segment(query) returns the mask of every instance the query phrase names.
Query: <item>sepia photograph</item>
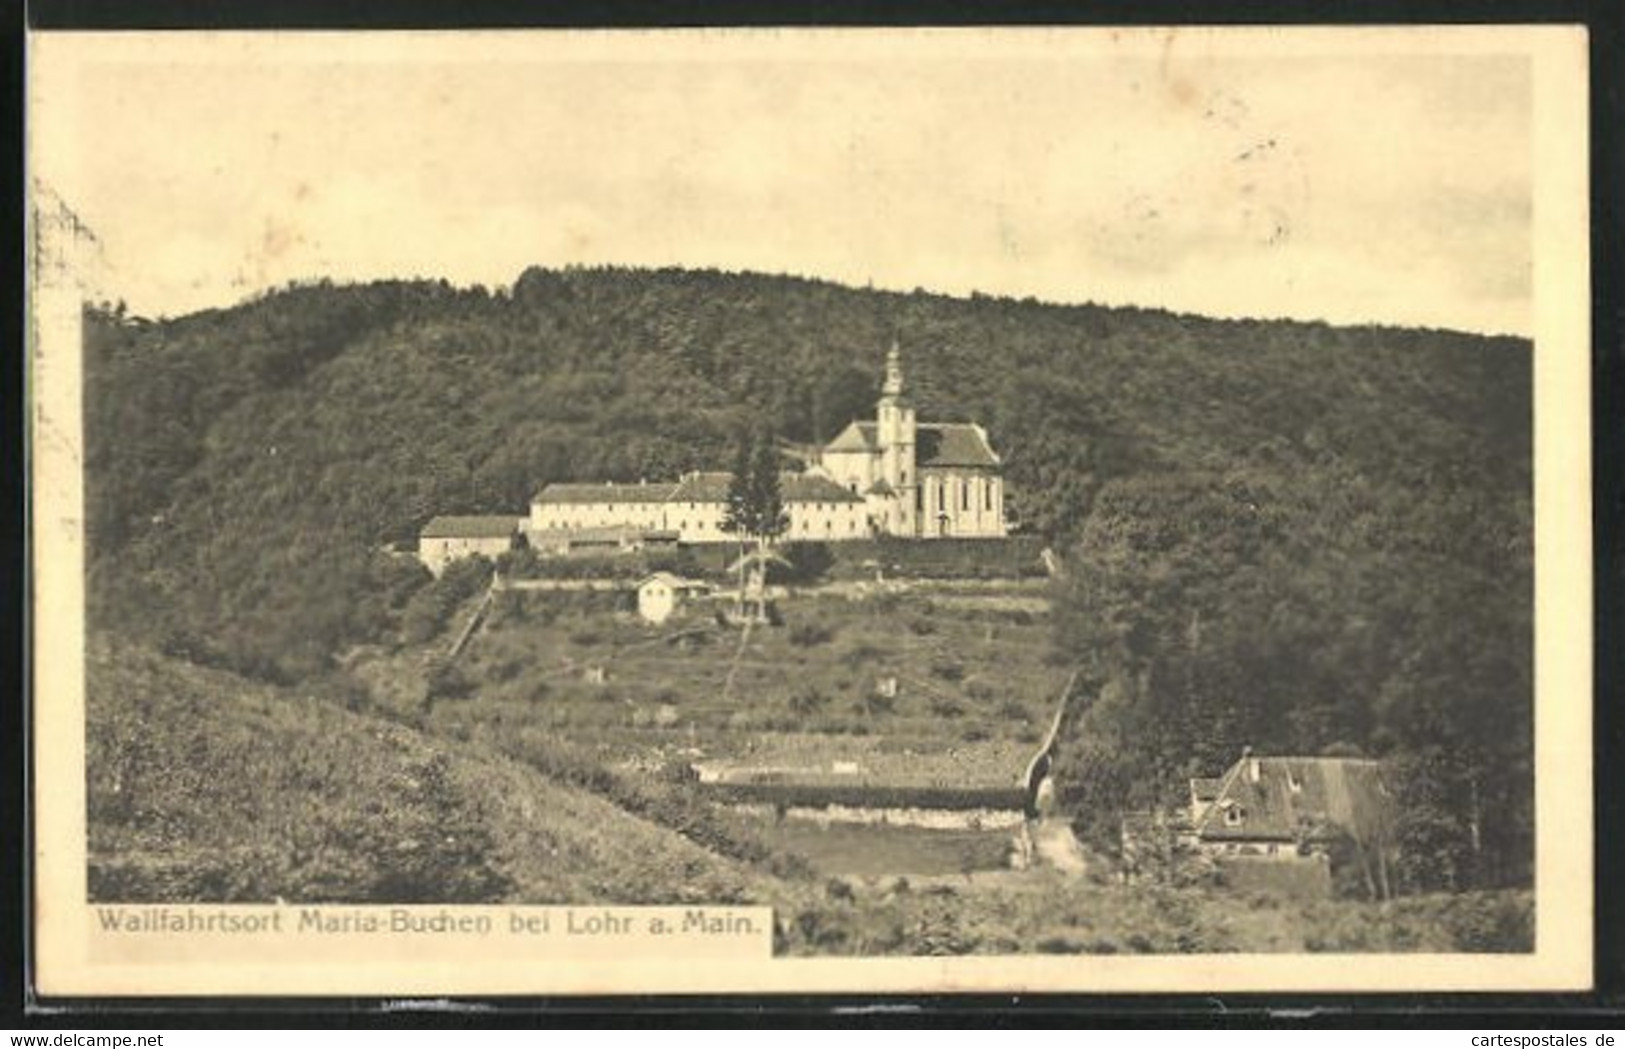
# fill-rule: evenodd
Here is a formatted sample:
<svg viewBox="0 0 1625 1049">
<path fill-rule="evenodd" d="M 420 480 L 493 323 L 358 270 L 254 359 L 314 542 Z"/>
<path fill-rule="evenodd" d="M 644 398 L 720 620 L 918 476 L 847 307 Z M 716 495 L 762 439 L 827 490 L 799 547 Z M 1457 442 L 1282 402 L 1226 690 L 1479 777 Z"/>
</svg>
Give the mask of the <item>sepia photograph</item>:
<svg viewBox="0 0 1625 1049">
<path fill-rule="evenodd" d="M 1051 988 L 1582 986 L 1590 977 L 1590 799 L 1584 33 L 1557 27 L 1405 30 L 674 30 L 641 32 L 32 34 L 29 221 L 36 649 L 36 905 L 45 975 L 62 987 L 283 989 Z"/>
</svg>

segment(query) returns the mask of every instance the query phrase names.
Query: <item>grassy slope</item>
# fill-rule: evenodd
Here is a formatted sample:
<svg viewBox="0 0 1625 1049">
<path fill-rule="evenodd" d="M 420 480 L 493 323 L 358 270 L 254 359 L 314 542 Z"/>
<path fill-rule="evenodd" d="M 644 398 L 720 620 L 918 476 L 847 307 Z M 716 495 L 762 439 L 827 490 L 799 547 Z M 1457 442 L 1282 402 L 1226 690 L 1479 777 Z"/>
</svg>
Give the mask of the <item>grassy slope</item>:
<svg viewBox="0 0 1625 1049">
<path fill-rule="evenodd" d="M 750 897 L 765 884 L 757 875 L 590 794 L 552 782 L 534 770 L 499 756 L 435 740 L 399 725 L 355 715 L 324 701 L 179 663 L 118 642 L 97 641 L 89 656 L 89 818 L 92 896 L 103 899 L 372 901 L 509 900 L 529 902 L 731 900 Z"/>
<path fill-rule="evenodd" d="M 913 595 L 858 602 L 839 598 L 794 597 L 779 604 L 784 626 L 756 629 L 741 655 L 737 628 L 713 629 L 703 637 L 671 637 L 685 630 L 715 627 L 706 611 L 654 628 L 623 614 L 572 608 L 557 595 L 531 594 L 493 619 L 467 650 L 459 666 L 474 688 L 470 698 L 437 705 L 434 718 L 448 725 L 501 725 L 504 732 L 543 731 L 598 750 L 610 763 L 650 752 L 684 750 L 691 757 L 765 765 L 816 766 L 849 759 L 888 783 L 1007 785 L 1015 780 L 1045 728 L 1066 669 L 1048 663 L 1049 628 L 1045 617 L 1011 616 Z M 410 704 L 417 663 L 410 651 L 357 669 L 381 700 Z M 879 678 L 897 676 L 900 693 L 888 707 L 865 706 Z M 609 682 L 597 686 L 582 680 L 582 667 L 607 666 Z M 725 697 L 723 686 L 736 655 L 741 656 L 732 694 Z M 461 625 L 461 612 L 448 627 L 448 635 Z M 443 650 L 445 637 L 430 643 Z"/>
</svg>

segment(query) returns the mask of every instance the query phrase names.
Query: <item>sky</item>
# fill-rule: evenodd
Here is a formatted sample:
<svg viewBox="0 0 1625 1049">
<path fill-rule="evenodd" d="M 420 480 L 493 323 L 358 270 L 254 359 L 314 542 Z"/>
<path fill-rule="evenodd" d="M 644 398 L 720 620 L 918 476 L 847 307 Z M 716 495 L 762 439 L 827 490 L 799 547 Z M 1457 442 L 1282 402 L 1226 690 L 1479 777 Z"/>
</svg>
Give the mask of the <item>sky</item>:
<svg viewBox="0 0 1625 1049">
<path fill-rule="evenodd" d="M 1449 53 L 1358 37 L 1301 47 L 1291 34 L 1107 32 L 705 32 L 625 33 L 191 36 L 54 38 L 33 44 L 32 146 L 39 173 L 98 236 L 107 285 L 137 313 L 168 316 L 231 303 L 288 280 L 422 277 L 506 287 L 529 265 L 674 265 L 790 273 L 863 286 L 1159 307 L 1223 317 L 1288 317 L 1527 334 L 1531 331 L 1532 91 L 1528 58 L 1483 47 Z"/>
</svg>

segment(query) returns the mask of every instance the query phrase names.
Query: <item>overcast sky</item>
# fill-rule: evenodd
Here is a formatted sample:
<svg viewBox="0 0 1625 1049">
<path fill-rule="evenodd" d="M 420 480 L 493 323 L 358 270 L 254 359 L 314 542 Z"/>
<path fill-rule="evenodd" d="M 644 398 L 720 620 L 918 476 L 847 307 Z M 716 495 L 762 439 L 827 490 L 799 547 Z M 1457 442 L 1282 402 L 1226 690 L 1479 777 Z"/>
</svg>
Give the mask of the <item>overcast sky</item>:
<svg viewBox="0 0 1625 1049">
<path fill-rule="evenodd" d="M 604 263 L 701 266 L 786 272 L 883 287 L 1155 306 L 1222 316 L 1284 316 L 1526 333 L 1531 329 L 1531 74 L 1527 59 L 1491 54 L 1389 53 L 1349 46 L 1291 54 L 1278 34 L 1218 48 L 1202 34 L 1017 33 L 992 41 L 946 33 L 912 35 L 786 33 L 431 37 L 147 38 L 141 46 L 89 36 L 35 48 L 47 128 L 67 162 L 52 165 L 48 179 L 100 238 L 110 285 L 139 313 L 170 315 L 233 302 L 268 286 L 302 278 L 444 277 L 458 284 L 509 285 L 526 266 Z"/>
</svg>

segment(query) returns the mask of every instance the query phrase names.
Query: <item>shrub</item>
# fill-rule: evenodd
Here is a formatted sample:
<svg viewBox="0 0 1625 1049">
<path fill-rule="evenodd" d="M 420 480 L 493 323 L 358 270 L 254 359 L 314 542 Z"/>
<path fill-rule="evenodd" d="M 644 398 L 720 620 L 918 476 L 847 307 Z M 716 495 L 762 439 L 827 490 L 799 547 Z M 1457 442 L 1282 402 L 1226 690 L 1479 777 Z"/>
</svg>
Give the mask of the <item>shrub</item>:
<svg viewBox="0 0 1625 1049">
<path fill-rule="evenodd" d="M 475 689 L 473 683 L 458 665 L 448 660 L 437 660 L 431 662 L 426 672 L 427 697 L 430 701 L 437 699 L 454 699 L 466 697 Z"/>
<path fill-rule="evenodd" d="M 789 641 L 793 644 L 800 647 L 812 647 L 829 643 L 834 637 L 833 629 L 822 624 L 814 623 L 802 623 L 791 628 L 788 635 Z"/>
<path fill-rule="evenodd" d="M 882 658 L 883 654 L 882 650 L 873 644 L 866 642 L 861 642 L 847 651 L 844 657 L 845 662 L 849 668 L 856 670 L 869 663 L 877 661 Z"/>
<path fill-rule="evenodd" d="M 952 682 L 957 682 L 963 679 L 965 672 L 963 665 L 956 661 L 947 659 L 932 662 L 931 671 L 933 675 L 945 681 Z"/>
<path fill-rule="evenodd" d="M 930 707 L 932 713 L 939 717 L 951 719 L 961 717 L 965 711 L 963 706 L 955 700 L 945 697 L 933 700 Z"/>
<path fill-rule="evenodd" d="M 814 714 L 824 709 L 829 703 L 828 697 L 814 686 L 805 686 L 796 691 L 789 699 L 789 707 L 793 713 L 805 716 Z"/>
<path fill-rule="evenodd" d="M 894 709 L 895 701 L 893 697 L 883 695 L 878 692 L 871 692 L 859 699 L 854 705 L 854 711 L 872 717 L 889 713 Z"/>
</svg>

